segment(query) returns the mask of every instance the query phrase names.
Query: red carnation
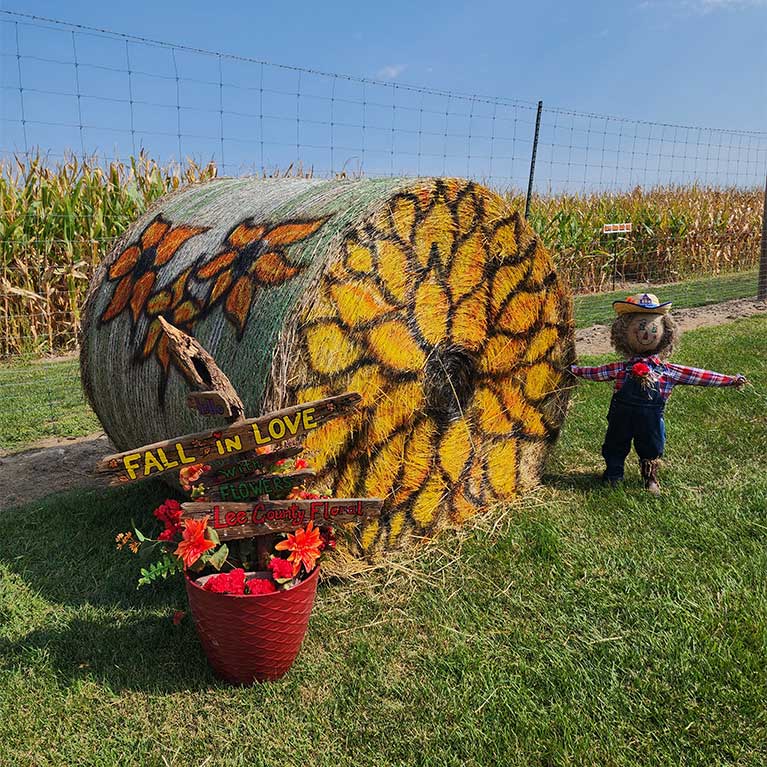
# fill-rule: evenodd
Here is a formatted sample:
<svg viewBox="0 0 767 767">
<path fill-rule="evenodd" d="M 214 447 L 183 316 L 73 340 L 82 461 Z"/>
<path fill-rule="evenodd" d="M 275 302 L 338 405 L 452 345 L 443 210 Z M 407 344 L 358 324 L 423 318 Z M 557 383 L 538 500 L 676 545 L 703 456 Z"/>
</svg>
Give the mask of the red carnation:
<svg viewBox="0 0 767 767">
<path fill-rule="evenodd" d="M 642 378 L 646 377 L 650 373 L 650 369 L 648 365 L 642 362 L 636 362 L 632 367 L 632 374 L 637 377 Z"/>
<path fill-rule="evenodd" d="M 263 595 L 273 593 L 277 591 L 275 584 L 271 580 L 258 578 L 248 581 L 248 590 L 251 595 Z"/>
<path fill-rule="evenodd" d="M 240 595 L 244 594 L 245 586 L 245 576 L 243 568 L 238 568 L 226 573 L 220 573 L 209 578 L 204 585 L 202 589 L 216 593 L 235 594 Z"/>
<path fill-rule="evenodd" d="M 153 514 L 158 520 L 164 524 L 165 528 L 158 537 L 159 540 L 167 541 L 172 539 L 181 531 L 181 516 L 182 510 L 178 501 L 171 499 L 167 499 L 164 503 L 154 510 Z"/>
<path fill-rule="evenodd" d="M 269 564 L 269 568 L 272 572 L 272 576 L 276 579 L 292 579 L 293 575 L 293 569 L 292 565 L 288 560 L 277 557 L 273 557 Z"/>
<path fill-rule="evenodd" d="M 301 458 L 297 458 L 295 461 L 295 468 L 296 470 L 307 469 L 308 465 L 307 461 Z"/>
</svg>

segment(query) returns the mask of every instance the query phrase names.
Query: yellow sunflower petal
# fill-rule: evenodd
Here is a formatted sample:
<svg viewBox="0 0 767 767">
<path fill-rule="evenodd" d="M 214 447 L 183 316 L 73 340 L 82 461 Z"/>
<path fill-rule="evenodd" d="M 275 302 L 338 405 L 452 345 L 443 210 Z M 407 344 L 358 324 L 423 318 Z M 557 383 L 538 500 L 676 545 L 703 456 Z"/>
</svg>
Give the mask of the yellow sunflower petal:
<svg viewBox="0 0 767 767">
<path fill-rule="evenodd" d="M 460 236 L 464 237 L 470 232 L 477 222 L 478 212 L 477 204 L 473 194 L 469 193 L 463 196 L 460 200 L 457 207 L 458 230 Z"/>
<path fill-rule="evenodd" d="M 403 528 L 406 518 L 405 513 L 402 509 L 391 514 L 389 521 L 389 525 L 388 548 L 393 548 L 396 544 L 403 530 Z"/>
<path fill-rule="evenodd" d="M 455 310 L 452 326 L 452 339 L 454 343 L 472 351 L 479 351 L 486 340 L 487 334 L 487 292 L 484 286 L 475 293 L 467 297 L 459 303 Z"/>
<path fill-rule="evenodd" d="M 424 339 L 428 344 L 436 345 L 446 337 L 447 331 L 447 321 L 450 303 L 446 292 L 436 279 L 433 269 L 416 289 L 414 313 L 418 327 Z"/>
<path fill-rule="evenodd" d="M 144 359 L 148 358 L 151 354 L 162 332 L 162 328 L 158 320 L 153 320 L 150 325 L 145 338 L 141 353 L 141 358 Z"/>
<path fill-rule="evenodd" d="M 423 484 L 433 466 L 434 460 L 434 440 L 436 429 L 433 420 L 424 417 L 414 428 L 408 438 L 405 447 L 405 456 L 402 475 L 395 497 L 395 503 L 400 503 L 414 494 Z"/>
<path fill-rule="evenodd" d="M 391 385 L 383 375 L 380 366 L 371 363 L 359 366 L 342 385 L 342 391 L 353 391 L 359 393 L 362 398 L 362 406 L 372 407 L 385 396 Z"/>
<path fill-rule="evenodd" d="M 411 197 L 405 196 L 395 198 L 390 208 L 390 214 L 395 232 L 402 240 L 409 243 L 412 238 L 416 212 L 416 201 Z"/>
<path fill-rule="evenodd" d="M 526 396 L 533 400 L 538 400 L 556 390 L 561 384 L 562 374 L 556 371 L 552 366 L 545 362 L 542 362 L 532 366 L 527 370 L 525 378 L 524 388 Z"/>
<path fill-rule="evenodd" d="M 509 301 L 498 319 L 498 324 L 501 329 L 513 333 L 523 333 L 529 330 L 538 320 L 542 309 L 544 297 L 541 293 L 532 293 L 525 291 L 520 291 Z"/>
<path fill-rule="evenodd" d="M 295 398 L 298 403 L 301 404 L 322 399 L 332 395 L 330 389 L 326 386 L 313 385 L 311 386 L 303 387 L 295 391 Z"/>
<path fill-rule="evenodd" d="M 130 271 L 136 264 L 140 255 L 140 249 L 135 245 L 126 248 L 109 269 L 109 279 L 114 280 L 122 277 Z"/>
<path fill-rule="evenodd" d="M 384 322 L 368 331 L 367 335 L 369 348 L 372 352 L 382 363 L 399 371 L 414 372 L 421 370 L 426 360 L 423 352 L 411 335 L 406 325 L 398 319 Z"/>
<path fill-rule="evenodd" d="M 384 286 L 395 299 L 401 302 L 406 299 L 409 275 L 407 257 L 404 250 L 397 244 L 387 241 L 378 241 L 376 247 L 378 256 L 379 274 Z"/>
<path fill-rule="evenodd" d="M 517 366 L 525 353 L 526 341 L 522 338 L 510 338 L 506 336 L 491 336 L 488 340 L 480 358 L 480 370 L 485 373 L 496 375 L 507 373 Z"/>
<path fill-rule="evenodd" d="M 386 498 L 391 492 L 404 458 L 405 434 L 399 433 L 381 447 L 371 462 L 370 466 L 365 479 L 365 491 L 366 497 Z"/>
<path fill-rule="evenodd" d="M 417 496 L 412 509 L 412 519 L 422 528 L 429 528 L 435 524 L 439 517 L 440 511 L 447 494 L 444 484 L 438 476 L 432 475 L 427 481 L 423 488 Z"/>
<path fill-rule="evenodd" d="M 557 324 L 561 321 L 567 319 L 560 304 L 560 296 L 564 304 L 565 298 L 558 289 L 551 289 L 547 292 L 543 310 L 543 321 L 552 325 Z"/>
<path fill-rule="evenodd" d="M 330 292 L 342 321 L 351 327 L 373 320 L 394 309 L 372 283 L 367 281 L 351 281 L 353 282 L 338 283 L 331 285 Z"/>
<path fill-rule="evenodd" d="M 542 418 L 542 414 L 534 407 L 528 403 L 524 397 L 520 388 L 515 379 L 502 379 L 497 382 L 503 405 L 509 418 L 513 419 L 519 422 L 525 435 L 536 437 L 546 437 L 547 430 Z"/>
<path fill-rule="evenodd" d="M 499 435 L 506 434 L 512 430 L 513 424 L 509 419 L 502 403 L 494 392 L 487 387 L 479 386 L 476 391 L 473 403 L 474 412 L 478 418 L 480 426 L 484 432 L 490 435 Z"/>
<path fill-rule="evenodd" d="M 533 362 L 546 355 L 556 342 L 559 335 L 557 328 L 551 327 L 544 327 L 529 342 L 525 356 L 526 362 Z"/>
<path fill-rule="evenodd" d="M 188 278 L 192 271 L 192 267 L 186 270 L 172 283 L 171 288 L 173 295 L 173 305 L 177 304 L 181 301 Z"/>
<path fill-rule="evenodd" d="M 433 245 L 437 249 L 440 261 L 443 266 L 449 263 L 454 240 L 455 226 L 452 215 L 448 207 L 440 202 L 435 204 L 422 221 L 416 225 L 414 240 L 414 249 L 418 262 L 423 266 L 427 265 L 431 256 Z"/>
<path fill-rule="evenodd" d="M 509 439 L 491 448 L 488 452 L 486 460 L 488 480 L 498 500 L 506 500 L 512 498 L 516 491 L 516 480 L 517 444 L 515 439 Z"/>
<path fill-rule="evenodd" d="M 535 247 L 533 253 L 531 271 L 528 279 L 531 286 L 535 288 L 542 286 L 543 282 L 553 271 L 553 266 L 551 258 L 547 251 L 540 242 L 536 240 Z"/>
<path fill-rule="evenodd" d="M 195 302 L 191 300 L 187 300 L 180 304 L 173 312 L 173 323 L 177 325 L 188 323 L 198 315 L 198 307 Z"/>
<path fill-rule="evenodd" d="M 404 382 L 381 392 L 377 407 L 371 416 L 368 441 L 369 445 L 375 445 L 390 438 L 392 433 L 412 420 L 414 414 L 423 408 L 423 388 L 420 382 Z M 354 387 L 350 386 L 350 391 L 358 391 Z"/>
<path fill-rule="evenodd" d="M 304 440 L 305 449 L 312 455 L 310 464 L 319 474 L 334 464 L 336 459 L 344 449 L 346 445 L 354 439 L 355 433 L 359 428 L 361 416 L 358 412 L 327 422 L 320 427 L 307 433 Z"/>
<path fill-rule="evenodd" d="M 307 348 L 312 366 L 316 372 L 326 374 L 335 374 L 348 368 L 360 359 L 362 351 L 347 335 L 338 325 L 332 322 L 320 322 L 307 329 L 306 334 Z"/>
<path fill-rule="evenodd" d="M 363 273 L 368 273 L 372 271 L 373 267 L 373 255 L 370 249 L 352 240 L 346 242 L 346 266 L 352 270 Z"/>
<path fill-rule="evenodd" d="M 361 531 L 360 540 L 360 544 L 363 551 L 368 551 L 374 544 L 379 531 L 380 524 L 378 519 L 373 519 L 364 523 Z"/>
<path fill-rule="evenodd" d="M 485 461 L 483 457 L 477 456 L 474 461 L 469 472 L 468 487 L 474 497 L 479 499 L 481 503 L 484 503 L 485 497 Z"/>
<path fill-rule="evenodd" d="M 440 444 L 438 453 L 442 467 L 446 471 L 452 482 L 456 483 L 471 456 L 473 448 L 469 426 L 465 420 L 461 419 L 452 423 L 447 430 Z"/>
<path fill-rule="evenodd" d="M 511 265 L 503 265 L 499 267 L 492 280 L 491 295 L 491 308 L 494 314 L 497 314 L 513 291 L 519 286 L 526 275 L 530 264 L 526 260 L 517 264 Z"/>
<path fill-rule="evenodd" d="M 454 303 L 476 288 L 482 280 L 486 261 L 486 253 L 484 241 L 484 235 L 480 232 L 476 232 L 459 246 L 450 266 L 450 276 L 448 282 Z"/>
<path fill-rule="evenodd" d="M 458 524 L 462 523 L 474 516 L 480 511 L 475 504 L 470 501 L 465 495 L 464 485 L 459 485 L 455 490 L 452 500 L 451 519 Z"/>
<path fill-rule="evenodd" d="M 490 258 L 506 260 L 515 258 L 519 250 L 519 245 L 517 237 L 518 218 L 518 214 L 515 214 L 499 225 L 493 234 L 490 244 Z"/>
</svg>

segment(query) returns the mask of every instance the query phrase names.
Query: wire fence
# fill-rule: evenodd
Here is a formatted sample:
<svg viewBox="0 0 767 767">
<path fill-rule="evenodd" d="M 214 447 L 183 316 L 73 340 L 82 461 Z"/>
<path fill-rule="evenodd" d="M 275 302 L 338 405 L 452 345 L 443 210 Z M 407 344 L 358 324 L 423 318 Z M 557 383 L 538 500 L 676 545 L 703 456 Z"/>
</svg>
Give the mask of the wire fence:
<svg viewBox="0 0 767 767">
<path fill-rule="evenodd" d="M 413 176 L 469 176 L 499 191 L 524 210 L 528 186 L 529 220 L 558 258 L 559 268 L 578 293 L 699 279 L 686 295 L 688 304 L 756 295 L 767 157 L 767 132 L 696 127 L 594 114 L 511 98 L 462 93 L 324 72 L 184 46 L 7 11 L 0 11 L 0 188 L 6 196 L 3 214 L 0 316 L 2 358 L 73 351 L 81 302 L 96 263 L 148 203 L 175 185 L 212 175 Z M 34 410 L 54 434 L 64 428 L 65 400 L 41 389 Z M 22 402 L 42 367 L 29 379 L 2 378 L 6 399 Z M 631 236 L 604 235 L 603 223 L 633 221 Z M 67 184 L 78 189 L 77 204 L 66 197 Z M 64 190 L 62 197 L 48 197 L 41 188 Z"/>
</svg>

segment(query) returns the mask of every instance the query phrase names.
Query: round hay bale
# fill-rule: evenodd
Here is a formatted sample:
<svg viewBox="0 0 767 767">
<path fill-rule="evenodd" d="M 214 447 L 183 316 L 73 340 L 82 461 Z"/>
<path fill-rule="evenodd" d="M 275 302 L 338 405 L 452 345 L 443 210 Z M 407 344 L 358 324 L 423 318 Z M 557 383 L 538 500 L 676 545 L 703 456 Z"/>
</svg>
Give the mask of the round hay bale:
<svg viewBox="0 0 767 767">
<path fill-rule="evenodd" d="M 120 450 L 216 426 L 186 408 L 187 385 L 172 365 L 158 324 L 161 316 L 195 337 L 208 349 L 241 395 L 249 416 L 347 391 L 360 392 L 363 406 L 356 414 L 330 422 L 306 438 L 307 457 L 318 472 L 318 485 L 331 487 L 337 497 L 382 497 L 387 500 L 382 517 L 361 530 L 360 546 L 367 552 L 392 548 L 411 534 L 428 535 L 440 524 L 461 522 L 492 503 L 506 500 L 535 484 L 564 418 L 568 396 L 563 370 L 574 356 L 571 300 L 554 271 L 550 256 L 524 220 L 502 198 L 475 183 L 454 179 L 382 180 L 224 179 L 185 189 L 163 199 L 133 225 L 99 270 L 85 306 L 81 344 L 82 377 L 86 392 L 109 437 Z"/>
</svg>

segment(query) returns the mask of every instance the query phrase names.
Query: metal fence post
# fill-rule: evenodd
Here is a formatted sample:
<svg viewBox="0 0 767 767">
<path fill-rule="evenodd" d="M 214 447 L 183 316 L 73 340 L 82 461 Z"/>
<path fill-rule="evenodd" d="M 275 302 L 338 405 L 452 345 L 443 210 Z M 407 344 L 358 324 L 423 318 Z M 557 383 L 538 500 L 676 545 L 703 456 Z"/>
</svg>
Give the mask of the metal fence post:
<svg viewBox="0 0 767 767">
<path fill-rule="evenodd" d="M 758 281 L 757 296 L 758 300 L 767 300 L 767 177 L 765 183 L 765 194 L 763 210 L 763 214 L 760 261 Z"/>
<path fill-rule="evenodd" d="M 538 102 L 535 127 L 530 166 L 529 178 L 525 208 L 525 219 L 528 219 L 533 187 L 535 167 L 536 158 L 543 102 Z"/>
</svg>

